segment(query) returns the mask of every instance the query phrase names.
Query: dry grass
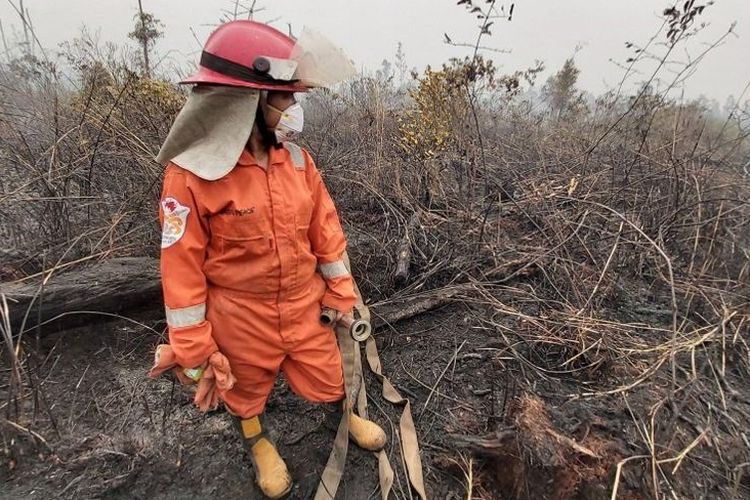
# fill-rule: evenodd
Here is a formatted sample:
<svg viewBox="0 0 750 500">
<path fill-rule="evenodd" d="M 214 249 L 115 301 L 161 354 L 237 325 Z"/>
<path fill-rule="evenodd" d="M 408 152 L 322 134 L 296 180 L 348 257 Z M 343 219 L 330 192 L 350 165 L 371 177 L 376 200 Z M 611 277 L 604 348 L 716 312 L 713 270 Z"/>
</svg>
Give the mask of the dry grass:
<svg viewBox="0 0 750 500">
<path fill-rule="evenodd" d="M 750 182 L 742 169 L 749 151 L 743 122 L 712 123 L 694 106 L 646 93 L 634 101 L 606 95 L 590 111 L 556 118 L 530 108 L 521 96 L 509 91 L 492 69 L 469 60 L 427 73 L 409 89 L 395 86 L 389 75 L 362 77 L 335 92 L 314 94 L 306 102 L 310 126 L 304 140 L 324 173 L 349 232 L 353 258 L 364 294 L 383 306 L 418 296 L 447 295 L 473 310 L 475 325 L 504 346 L 492 349 L 494 360 L 515 377 L 524 393 L 535 393 L 540 383 L 556 388 L 558 403 L 605 408 L 615 402 L 628 408 L 628 436 L 638 439 L 629 454 L 608 452 L 565 436 L 540 399 L 530 395 L 518 398 L 514 422 L 522 462 L 504 466 L 521 474 L 513 489 L 517 498 L 531 495 L 525 481 L 537 470 L 573 468 L 576 476 L 561 478 L 560 498 L 573 497 L 587 481 L 612 473 L 612 499 L 625 489 L 646 491 L 654 497 L 688 495 L 690 474 L 697 474 L 728 499 L 747 495 L 747 437 L 750 403 L 745 381 L 750 374 L 750 231 Z M 28 59 L 2 69 L 0 144 L 3 166 L 0 214 L 3 218 L 0 272 L 5 280 L 21 278 L 82 259 L 154 254 L 158 228 L 155 217 L 161 170 L 151 160 L 184 96 L 173 84 L 138 77 L 115 59 L 73 47 L 76 86 L 41 71 L 44 64 Z M 472 457 L 459 456 L 456 462 L 463 472 L 469 496 L 492 486 L 494 478 Z M 21 383 L 19 344 L 4 330 L 11 385 Z M 411 254 L 409 279 L 396 281 L 397 251 L 405 242 Z"/>
</svg>

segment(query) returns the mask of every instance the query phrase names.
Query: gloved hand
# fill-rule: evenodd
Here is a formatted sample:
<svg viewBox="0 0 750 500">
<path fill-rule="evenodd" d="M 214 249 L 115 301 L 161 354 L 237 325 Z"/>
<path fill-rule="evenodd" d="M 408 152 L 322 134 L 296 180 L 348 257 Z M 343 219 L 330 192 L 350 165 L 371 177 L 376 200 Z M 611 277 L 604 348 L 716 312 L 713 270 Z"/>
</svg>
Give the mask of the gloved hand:
<svg viewBox="0 0 750 500">
<path fill-rule="evenodd" d="M 189 374 L 191 370 L 187 370 L 177 365 L 175 354 L 171 346 L 167 344 L 162 344 L 157 346 L 154 356 L 154 364 L 147 374 L 151 378 L 155 378 L 168 371 L 172 371 L 181 384 L 185 385 L 190 385 L 196 382 L 195 378 Z"/>
<path fill-rule="evenodd" d="M 220 396 L 234 386 L 236 379 L 231 372 L 231 368 L 228 360 L 224 355 L 217 351 L 209 357 L 207 367 L 199 380 L 194 400 L 200 411 L 205 412 L 211 409 L 216 409 L 220 401 Z"/>
<path fill-rule="evenodd" d="M 198 368 L 186 369 L 177 365 L 173 350 L 167 343 L 157 346 L 154 365 L 148 373 L 149 377 L 155 378 L 167 371 L 171 370 L 182 384 L 189 385 L 198 383 L 194 398 L 194 402 L 201 412 L 205 412 L 218 406 L 221 394 L 231 389 L 236 381 L 233 375 L 227 358 L 218 351 L 213 353 L 204 365 Z"/>
</svg>

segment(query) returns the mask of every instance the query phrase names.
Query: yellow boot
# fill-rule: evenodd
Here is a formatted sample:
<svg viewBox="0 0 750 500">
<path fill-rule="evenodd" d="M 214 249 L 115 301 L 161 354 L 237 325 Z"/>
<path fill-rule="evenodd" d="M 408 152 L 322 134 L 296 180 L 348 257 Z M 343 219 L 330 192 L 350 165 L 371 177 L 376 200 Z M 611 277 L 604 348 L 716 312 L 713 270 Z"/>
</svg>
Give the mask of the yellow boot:
<svg viewBox="0 0 750 500">
<path fill-rule="evenodd" d="M 369 451 L 379 451 L 383 449 L 387 441 L 387 437 L 383 429 L 372 421 L 364 419 L 350 411 L 349 418 L 349 433 L 350 437 L 359 447 Z"/>
<path fill-rule="evenodd" d="M 292 480 L 285 463 L 275 447 L 263 432 L 259 417 L 255 416 L 249 419 L 240 420 L 240 427 L 250 453 L 255 471 L 256 481 L 263 494 L 270 499 L 278 499 L 289 493 L 292 487 Z"/>
</svg>

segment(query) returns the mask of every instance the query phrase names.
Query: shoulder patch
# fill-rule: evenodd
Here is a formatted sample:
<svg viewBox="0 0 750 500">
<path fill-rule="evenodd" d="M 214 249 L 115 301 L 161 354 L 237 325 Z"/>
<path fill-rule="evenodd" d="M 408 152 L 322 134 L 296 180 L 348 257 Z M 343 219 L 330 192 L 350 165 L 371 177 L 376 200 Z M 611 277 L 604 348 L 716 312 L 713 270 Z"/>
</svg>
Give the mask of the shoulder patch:
<svg viewBox="0 0 750 500">
<path fill-rule="evenodd" d="M 190 212 L 190 208 L 183 205 L 173 197 L 166 197 L 161 202 L 161 206 L 164 216 L 162 231 L 161 249 L 165 249 L 173 245 L 181 239 L 186 230 L 187 218 Z"/>
<path fill-rule="evenodd" d="M 289 152 L 295 169 L 298 170 L 305 170 L 305 161 L 303 153 L 301 147 L 294 143 L 288 141 L 283 143 L 284 148 Z"/>
</svg>

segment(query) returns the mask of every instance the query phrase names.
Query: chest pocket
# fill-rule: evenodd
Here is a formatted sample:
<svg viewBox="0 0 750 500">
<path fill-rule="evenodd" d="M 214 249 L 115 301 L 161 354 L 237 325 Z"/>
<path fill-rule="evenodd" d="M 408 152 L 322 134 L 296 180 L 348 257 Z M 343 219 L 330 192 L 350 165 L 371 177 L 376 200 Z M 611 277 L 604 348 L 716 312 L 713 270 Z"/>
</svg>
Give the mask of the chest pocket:
<svg viewBox="0 0 750 500">
<path fill-rule="evenodd" d="M 273 254 L 273 240 L 270 228 L 264 226 L 256 215 L 249 216 L 215 215 L 209 219 L 211 234 L 211 248 L 221 255 L 220 259 L 228 262 L 238 260 L 258 260 Z"/>
</svg>

